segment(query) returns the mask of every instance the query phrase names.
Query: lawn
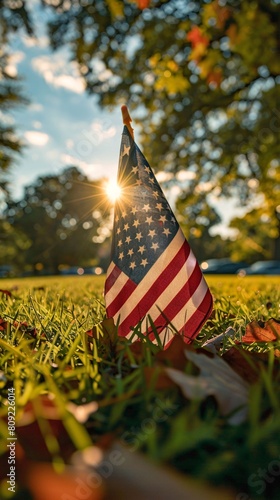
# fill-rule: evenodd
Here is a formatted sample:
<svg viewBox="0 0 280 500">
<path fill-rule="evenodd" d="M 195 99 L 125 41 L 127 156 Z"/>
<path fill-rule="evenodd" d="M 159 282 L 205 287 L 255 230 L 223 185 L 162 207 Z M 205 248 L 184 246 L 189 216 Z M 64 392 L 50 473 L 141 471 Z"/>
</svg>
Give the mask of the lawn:
<svg viewBox="0 0 280 500">
<path fill-rule="evenodd" d="M 115 329 L 108 321 L 102 324 L 105 314 L 103 295 L 104 277 L 79 277 L 44 277 L 0 280 L 0 288 L 11 293 L 3 293 L 0 308 L 0 402 L 0 462 L 1 498 L 66 500 L 108 498 L 131 498 L 145 486 L 146 490 L 139 498 L 207 498 L 263 499 L 278 500 L 280 485 L 280 448 L 279 345 L 277 323 L 273 323 L 276 340 L 268 342 L 244 342 L 245 326 L 257 319 L 262 330 L 269 318 L 279 319 L 280 296 L 279 277 L 206 276 L 214 297 L 214 314 L 205 325 L 190 351 L 185 349 L 177 335 L 173 348 L 165 351 L 149 342 L 132 343 L 117 337 Z M 224 332 L 229 327 L 234 328 L 233 336 L 224 339 L 216 354 L 200 349 L 206 340 Z M 15 406 L 17 444 L 16 457 L 7 445 L 12 430 L 14 400 Z M 16 466 L 17 494 L 13 495 L 13 483 L 7 480 L 14 472 L 12 466 Z M 232 408 L 235 399 L 240 405 Z"/>
</svg>

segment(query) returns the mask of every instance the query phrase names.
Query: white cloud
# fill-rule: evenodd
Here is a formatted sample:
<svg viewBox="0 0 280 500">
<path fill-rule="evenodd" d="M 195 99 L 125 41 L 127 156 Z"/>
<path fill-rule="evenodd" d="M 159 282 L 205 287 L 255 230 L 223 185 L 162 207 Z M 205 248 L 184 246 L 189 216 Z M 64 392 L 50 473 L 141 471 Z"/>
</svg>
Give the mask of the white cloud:
<svg viewBox="0 0 280 500">
<path fill-rule="evenodd" d="M 42 127 L 42 123 L 39 121 L 36 121 L 32 122 L 33 127 L 36 129 L 41 129 Z"/>
<path fill-rule="evenodd" d="M 22 37 L 23 44 L 27 47 L 37 47 L 44 48 L 48 47 L 49 41 L 47 36 L 41 36 L 37 38 L 25 35 L 25 36 Z"/>
<path fill-rule="evenodd" d="M 165 182 L 169 181 L 174 178 L 174 174 L 170 172 L 159 171 L 156 175 L 157 180 L 161 183 L 161 182 Z"/>
<path fill-rule="evenodd" d="M 92 123 L 90 128 L 92 133 L 94 137 L 98 142 L 99 143 L 107 139 L 115 136 L 116 134 L 116 128 L 111 121 L 107 119 L 108 120 L 97 120 L 93 122 Z"/>
<path fill-rule="evenodd" d="M 40 56 L 32 60 L 32 65 L 33 69 L 43 76 L 46 82 L 56 87 L 64 88 L 75 93 L 82 93 L 85 89 L 85 84 L 79 73 L 77 63 L 74 61 L 68 61 L 67 54 L 57 53 L 56 54 Z"/>
<path fill-rule="evenodd" d="M 8 59 L 8 63 L 5 69 L 7 73 L 10 77 L 16 77 L 18 73 L 17 70 L 17 65 L 25 58 L 25 54 L 23 52 L 19 51 L 17 52 L 15 52 L 9 55 Z"/>
<path fill-rule="evenodd" d="M 39 112 L 43 110 L 43 106 L 39 103 L 32 102 L 29 106 L 29 110 L 35 112 Z"/>
<path fill-rule="evenodd" d="M 196 173 L 192 171 L 185 170 L 181 170 L 176 174 L 176 178 L 180 181 L 190 180 L 196 178 Z"/>
<path fill-rule="evenodd" d="M 213 182 L 208 181 L 206 182 L 202 182 L 195 187 L 195 193 L 207 193 L 211 191 L 214 185 Z"/>
<path fill-rule="evenodd" d="M 36 131 L 32 130 L 34 131 L 26 131 L 24 134 L 25 137 L 29 143 L 35 146 L 39 146 L 40 147 L 44 146 L 48 143 L 49 139 L 49 138 L 48 134 L 42 132 Z"/>
<path fill-rule="evenodd" d="M 95 178 L 98 171 L 99 173 L 102 168 L 102 164 L 91 164 L 79 159 L 79 158 L 73 156 L 68 154 L 65 154 L 61 155 L 60 159 L 64 164 L 69 165 L 73 165 L 78 167 L 89 177 L 95 176 Z"/>
<path fill-rule="evenodd" d="M 8 125 L 13 125 L 15 123 L 15 119 L 12 116 L 5 113 L 0 110 L 0 120 L 3 124 Z"/>
</svg>

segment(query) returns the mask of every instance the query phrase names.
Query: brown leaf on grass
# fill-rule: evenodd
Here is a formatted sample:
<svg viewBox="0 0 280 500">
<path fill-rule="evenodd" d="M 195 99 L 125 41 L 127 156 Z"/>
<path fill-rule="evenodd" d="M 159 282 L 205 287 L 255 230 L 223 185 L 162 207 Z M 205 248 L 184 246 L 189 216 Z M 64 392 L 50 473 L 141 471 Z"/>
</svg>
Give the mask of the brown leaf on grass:
<svg viewBox="0 0 280 500">
<path fill-rule="evenodd" d="M 17 329 L 21 332 L 29 335 L 35 339 L 37 339 L 38 335 L 38 331 L 35 327 L 30 325 L 26 322 L 25 321 L 21 322 L 14 321 L 13 323 L 7 321 L 2 318 L 0 318 L 0 331 L 7 331 L 7 329 L 13 327 Z M 45 338 L 46 336 L 44 332 L 42 332 L 40 336 L 40 338 Z"/>
<path fill-rule="evenodd" d="M 0 331 L 6 331 L 9 326 L 11 326 L 11 324 L 2 318 L 0 318 Z"/>
<path fill-rule="evenodd" d="M 86 334 L 96 340 L 102 339 L 102 342 L 106 344 L 115 344 L 117 339 L 118 339 L 117 332 L 117 328 L 114 323 L 113 318 L 105 318 L 104 320 L 96 325 L 93 326 L 91 330 L 86 331 Z"/>
<path fill-rule="evenodd" d="M 12 294 L 9 290 L 5 289 L 0 289 L 0 294 L 1 292 L 4 297 L 5 295 L 7 299 L 7 297 L 12 297 Z"/>
<path fill-rule="evenodd" d="M 233 425 L 241 424 L 247 418 L 248 392 L 248 385 L 223 359 L 218 356 L 211 357 L 204 354 L 198 354 L 189 350 L 184 351 L 187 359 L 200 369 L 200 376 L 192 376 L 171 368 L 164 368 L 167 374 L 181 389 L 184 395 L 189 399 L 198 400 L 202 400 L 209 396 L 214 396 L 217 401 L 219 409 L 222 415 L 228 417 L 228 422 Z"/>
<path fill-rule="evenodd" d="M 95 458 L 93 449 L 93 459 L 91 459 L 91 450 L 87 449 L 73 456 L 73 463 L 86 468 L 90 474 L 93 470 L 103 477 L 107 471 L 105 484 L 106 490 L 105 500 L 151 500 L 149 499 L 161 500 L 236 500 L 236 495 L 222 487 L 217 488 L 182 474 L 165 466 L 159 466 L 142 454 L 129 448 L 129 446 L 124 446 L 120 443 L 115 442 L 111 448 L 105 453 L 102 460 L 98 465 Z"/>
<path fill-rule="evenodd" d="M 33 500 L 54 500 L 83 498 L 87 500 L 100 500 L 104 498 L 104 490 L 102 478 L 98 475 L 91 471 L 91 476 L 88 471 L 72 467 L 67 467 L 60 473 L 57 472 L 52 464 L 46 463 L 39 463 L 28 461 L 25 465 L 24 470 L 17 471 L 17 477 L 19 477 L 19 482 L 20 486 L 26 488 L 32 495 Z"/>
<path fill-rule="evenodd" d="M 223 354 L 222 358 L 231 366 L 233 370 L 237 373 L 245 380 L 249 383 L 255 383 L 260 377 L 262 369 L 267 370 L 269 359 L 269 353 L 261 353 L 249 351 L 243 349 L 240 347 L 234 346 Z M 279 371 L 280 360 L 278 359 L 274 362 L 275 370 Z"/>
<path fill-rule="evenodd" d="M 20 322 L 22 323 L 14 322 L 14 326 L 20 330 L 21 332 L 26 333 L 35 339 L 37 338 L 38 332 L 36 328 L 30 325 L 29 326 L 27 322 Z M 41 337 L 43 337 L 46 335 L 43 333 L 42 332 Z"/>
<path fill-rule="evenodd" d="M 171 379 L 165 371 L 165 368 L 164 368 L 160 366 L 155 366 L 157 367 L 144 367 L 144 369 L 145 385 L 149 388 L 153 388 L 157 390 L 166 389 L 166 388 L 175 387 L 176 383 Z"/>
<path fill-rule="evenodd" d="M 259 342 L 269 342 L 274 341 L 280 339 L 280 321 L 273 318 L 270 318 L 267 322 L 257 321 L 253 321 L 246 326 L 245 334 L 242 338 L 242 342 L 246 343 Z"/>
<path fill-rule="evenodd" d="M 132 358 L 134 359 L 136 363 L 140 363 L 143 359 L 145 359 L 147 347 L 146 344 L 141 341 L 136 341 L 128 345 L 124 345 L 125 341 L 127 343 L 126 339 L 122 338 L 124 337 L 119 337 L 119 342 L 117 345 L 117 352 L 122 351 L 125 346 L 126 351 L 124 355 L 124 358 L 131 360 Z M 128 355 L 131 354 L 131 356 Z"/>
<path fill-rule="evenodd" d="M 186 357 L 184 353 L 186 349 L 192 350 L 191 346 L 187 346 L 183 339 L 181 335 L 174 335 L 174 337 L 171 341 L 167 349 L 158 352 L 155 357 L 156 361 L 172 367 L 175 367 L 180 370 L 183 370 L 187 362 Z"/>
<path fill-rule="evenodd" d="M 43 395 L 35 398 L 27 403 L 23 410 L 22 414 L 17 422 L 16 432 L 19 441 L 27 457 L 32 460 L 45 461 L 51 461 L 54 454 L 59 454 L 66 461 L 76 449 L 63 423 L 61 414 L 54 400 L 47 395 Z M 52 451 L 46 444 L 51 444 Z"/>
</svg>

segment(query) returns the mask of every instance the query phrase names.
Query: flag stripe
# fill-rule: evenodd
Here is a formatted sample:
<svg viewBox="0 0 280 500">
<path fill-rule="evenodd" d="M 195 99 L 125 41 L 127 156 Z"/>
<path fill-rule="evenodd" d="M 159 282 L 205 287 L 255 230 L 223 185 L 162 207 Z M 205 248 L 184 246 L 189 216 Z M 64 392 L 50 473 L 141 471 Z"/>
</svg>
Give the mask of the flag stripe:
<svg viewBox="0 0 280 500">
<path fill-rule="evenodd" d="M 138 305 L 133 310 L 129 309 L 130 313 L 124 320 L 121 315 L 119 325 L 121 335 L 127 335 L 131 329 L 132 325 L 139 322 L 148 312 L 151 318 L 154 322 L 157 321 L 157 326 L 161 326 L 166 325 L 167 320 L 172 321 L 177 314 L 186 304 L 191 295 L 200 283 L 201 273 L 193 272 L 189 279 L 189 283 L 190 287 L 184 286 L 180 293 L 176 294 L 174 299 L 174 290 L 177 290 L 186 280 L 186 264 L 184 260 L 181 270 L 175 277 L 171 275 L 172 279 L 166 289 L 159 288 L 157 284 L 153 285 L 144 296 Z M 160 310 L 164 312 L 165 316 L 161 315 Z M 153 305 L 149 307 L 150 302 L 153 301 Z M 160 291 L 160 295 L 156 296 L 157 295 Z"/>
<path fill-rule="evenodd" d="M 182 237 L 180 230 L 174 239 L 174 240 L 168 248 L 168 252 L 166 249 L 151 270 L 147 274 L 145 278 L 145 286 L 143 282 L 138 285 L 137 292 L 135 295 L 133 305 L 130 301 L 130 307 L 134 307 L 138 302 L 142 294 L 146 291 L 145 289 L 150 287 L 153 284 L 155 276 L 160 274 L 161 269 L 165 267 L 167 262 L 178 252 L 178 247 L 182 245 L 186 241 Z M 107 287 L 105 282 L 105 294 L 107 313 L 114 317 L 119 311 L 119 315 L 121 311 L 117 309 L 110 308 L 111 304 L 117 294 L 122 294 L 122 289 L 123 287 L 129 279 L 127 275 L 123 273 L 119 269 L 113 262 L 113 269 L 111 273 L 108 278 L 110 282 L 110 278 L 114 272 L 115 274 L 114 268 L 117 268 L 116 274 L 118 278 L 107 291 Z M 109 306 L 111 311 L 109 313 Z M 120 280 L 120 275 L 122 277 Z"/>
<path fill-rule="evenodd" d="M 206 316 L 204 314 L 208 312 L 208 308 L 205 305 L 204 299 L 208 297 L 207 292 L 208 288 L 206 283 L 203 277 L 202 277 L 200 285 L 194 293 L 189 302 L 188 305 L 190 312 L 190 314 L 186 322 L 184 311 L 181 310 L 174 318 L 175 324 L 181 325 L 185 324 L 184 329 L 186 332 L 188 329 L 190 324 L 194 323 L 196 317 L 195 314 L 199 319 L 200 315 Z M 207 304 L 207 299 L 206 302 Z"/>
<path fill-rule="evenodd" d="M 150 271 L 146 274 L 145 279 L 141 281 L 137 287 L 137 292 L 131 297 L 129 302 L 130 308 L 134 308 L 139 303 L 139 298 L 145 294 L 147 290 L 149 290 L 154 283 L 156 277 L 162 279 L 162 273 L 165 272 L 166 280 L 168 276 L 168 271 L 166 271 L 170 262 L 174 260 L 177 255 L 180 255 L 181 248 L 184 247 L 186 252 L 185 259 L 188 259 L 187 262 L 188 273 L 191 273 L 196 262 L 196 261 L 192 253 L 190 256 L 190 249 L 180 229 L 168 247 L 158 259 Z M 112 293 L 112 296 L 122 291 L 117 281 L 111 289 Z M 174 278 L 174 272 L 171 265 L 169 277 Z M 107 306 L 111 304 L 110 296 L 106 297 L 106 302 Z M 164 288 L 164 281 L 160 281 L 163 288 Z M 182 267 L 182 263 L 181 266 L 176 265 L 178 270 Z M 123 316 L 124 311 L 119 311 L 120 314 Z M 122 309 L 125 309 L 125 303 Z M 118 311 L 114 311 L 115 315 Z M 167 286 L 167 282 L 165 286 Z"/>
<path fill-rule="evenodd" d="M 185 305 L 186 308 L 186 303 L 191 296 L 188 284 L 194 291 L 200 283 L 201 273 L 198 274 L 194 271 L 191 275 L 187 284 L 182 287 L 182 285 L 186 280 L 186 263 L 184 262 L 180 271 L 174 278 L 166 289 L 162 290 L 162 294 L 155 303 L 149 310 L 149 315 L 157 327 L 165 327 L 168 320 L 171 321 Z M 178 290 L 181 286 L 181 290 L 174 296 L 174 291 Z"/>
<path fill-rule="evenodd" d="M 123 325 L 124 331 L 128 331 L 133 323 L 133 318 L 138 318 L 137 323 L 149 310 L 149 314 L 152 310 L 151 303 L 155 304 L 161 294 L 168 292 L 166 289 L 174 279 L 174 275 L 181 271 L 186 276 L 186 271 L 191 274 L 196 263 L 196 261 L 191 252 L 189 246 L 184 238 L 182 238 L 181 231 L 178 231 L 177 240 L 174 245 L 174 251 L 178 249 L 178 240 L 183 243 L 178 252 L 172 255 L 172 248 L 168 247 L 165 251 L 162 257 L 163 261 L 169 260 L 168 264 L 165 262 L 166 267 L 156 279 L 157 274 L 154 268 L 158 262 L 153 267 L 142 281 L 137 287 L 134 294 L 129 297 L 124 293 L 125 300 L 129 299 L 129 309 L 124 300 L 121 309 L 112 309 L 109 305 L 108 313 L 114 317 L 120 315 L 120 325 Z M 123 289 L 118 291 L 121 296 L 123 293 Z M 167 294 L 165 300 L 169 300 Z M 172 297 L 175 291 L 172 291 Z"/>
<path fill-rule="evenodd" d="M 186 273 L 184 268 L 181 270 L 184 272 L 179 273 L 174 279 L 172 283 L 172 287 L 166 297 L 165 304 L 161 302 L 161 309 L 163 314 L 158 314 L 159 310 L 157 307 L 157 315 L 151 315 L 156 325 L 160 326 L 166 323 L 166 317 L 171 323 L 173 319 L 183 308 L 186 316 L 190 317 L 190 313 L 188 309 L 190 305 L 191 298 L 199 286 L 202 294 L 203 292 L 203 285 L 205 284 L 204 279 L 201 281 L 201 272 L 197 263 L 194 270 L 187 282 L 186 282 Z M 174 290 L 179 289 L 178 293 L 174 295 Z M 178 328 L 179 331 L 182 328 Z"/>
<path fill-rule="evenodd" d="M 209 290 L 203 276 L 201 280 L 193 294 L 189 297 L 188 301 L 182 302 L 185 295 L 182 289 L 173 300 L 171 304 L 163 311 L 163 315 L 159 315 L 154 321 L 155 326 L 159 328 L 164 326 L 163 324 L 164 316 L 168 318 L 175 326 L 177 331 L 183 333 L 188 338 L 192 338 L 196 333 L 201 323 L 201 318 L 205 318 L 205 316 L 209 310 L 209 304 L 211 309 L 211 299 L 209 303 L 209 298 L 212 299 L 208 295 Z M 179 299 L 181 304 L 181 308 L 178 307 L 177 313 L 175 314 L 177 303 L 179 307 Z M 154 340 L 154 335 L 151 333 L 150 339 Z"/>
<path fill-rule="evenodd" d="M 107 272 L 107 277 L 105 283 L 105 295 L 108 294 L 111 288 L 115 283 L 119 276 L 122 272 L 117 266 L 116 267 L 112 261 L 109 266 Z"/>
<path fill-rule="evenodd" d="M 107 307 L 107 314 L 111 317 L 120 316 L 119 312 L 123 306 L 123 305 L 130 297 L 133 292 L 137 287 L 137 284 L 132 281 L 123 273 L 122 273 L 118 280 L 116 284 L 120 286 L 120 291 L 116 294 L 113 295 L 113 291 L 108 297 L 109 301 L 111 296 L 113 300 L 111 302 Z"/>
</svg>

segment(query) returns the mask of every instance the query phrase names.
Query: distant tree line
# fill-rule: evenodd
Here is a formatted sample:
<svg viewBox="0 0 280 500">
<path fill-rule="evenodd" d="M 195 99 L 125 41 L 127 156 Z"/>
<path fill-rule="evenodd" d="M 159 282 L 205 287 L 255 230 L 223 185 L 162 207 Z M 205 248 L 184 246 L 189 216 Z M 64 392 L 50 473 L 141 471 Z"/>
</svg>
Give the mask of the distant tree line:
<svg viewBox="0 0 280 500">
<path fill-rule="evenodd" d="M 6 207 L 0 218 L 0 266 L 11 265 L 14 272 L 21 274 L 28 271 L 34 274 L 57 273 L 68 267 L 79 266 L 85 267 L 100 266 L 106 269 L 110 258 L 112 215 L 112 206 L 106 194 L 106 179 L 92 181 L 75 166 L 64 169 L 58 175 L 47 175 L 39 177 L 30 185 L 25 187 L 22 199 L 15 201 L 9 196 L 6 200 Z M 273 240 L 269 234 L 270 228 L 265 219 L 261 228 L 256 225 L 252 210 L 247 220 L 237 219 L 232 223 L 236 226 L 247 223 L 246 231 L 240 231 L 246 240 L 233 239 L 223 239 L 221 235 L 211 236 L 209 229 L 221 221 L 214 208 L 204 216 L 203 205 L 197 208 L 199 216 L 195 225 L 190 230 L 179 211 L 178 219 L 199 262 L 212 258 L 232 257 L 233 260 L 250 262 L 258 259 L 271 258 Z M 259 238 L 266 235 L 266 242 Z M 249 252 L 254 249 L 252 260 Z M 256 219 L 261 216 L 256 213 Z"/>
<path fill-rule="evenodd" d="M 91 181 L 80 171 L 75 167 L 69 167 L 57 175 L 51 175 L 40 177 L 31 185 L 26 187 L 22 199 L 18 201 L 14 201 L 10 198 L 6 200 L 6 208 L 0 220 L 0 240 L 2 238 L 0 256 L 0 264 L 12 264 L 17 272 L 22 272 L 29 269 L 35 273 L 43 272 L 58 273 L 62 266 L 106 266 L 110 255 L 110 245 L 108 239 L 110 232 L 109 226 L 111 214 L 111 207 L 105 194 L 104 180 Z"/>
</svg>

